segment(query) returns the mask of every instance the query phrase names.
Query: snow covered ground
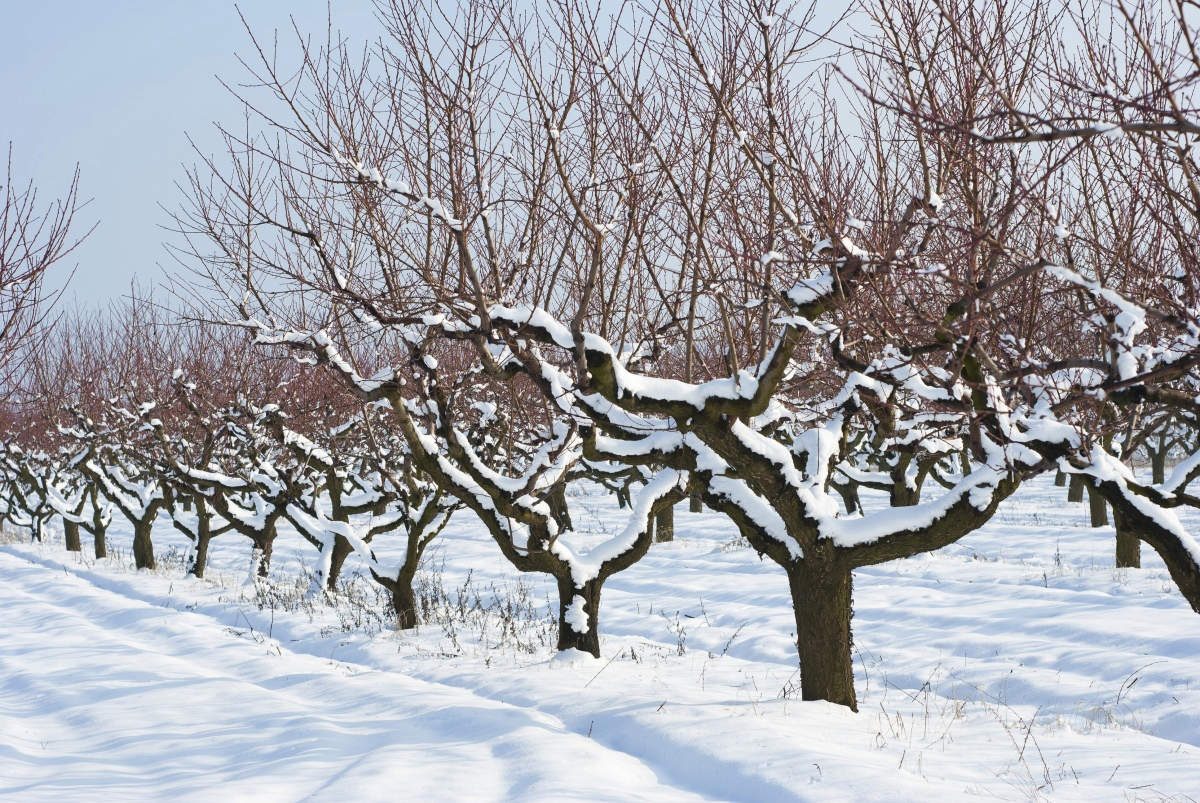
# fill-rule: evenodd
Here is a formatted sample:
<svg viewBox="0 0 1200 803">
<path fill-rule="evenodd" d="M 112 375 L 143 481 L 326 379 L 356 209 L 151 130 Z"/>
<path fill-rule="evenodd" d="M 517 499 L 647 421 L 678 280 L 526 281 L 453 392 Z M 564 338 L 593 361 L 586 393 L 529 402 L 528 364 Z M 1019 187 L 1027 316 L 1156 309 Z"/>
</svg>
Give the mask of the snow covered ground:
<svg viewBox="0 0 1200 803">
<path fill-rule="evenodd" d="M 1087 511 L 1044 477 L 1022 491 L 987 528 L 940 552 L 873 568 L 856 574 L 856 675 L 861 713 L 799 699 L 791 612 L 783 573 L 744 545 L 722 517 L 677 509 L 677 538 L 608 582 L 602 602 L 602 660 L 555 659 L 551 585 L 513 573 L 467 513 L 451 524 L 421 578 L 428 622 L 417 633 L 396 633 L 381 619 L 383 596 L 359 577 L 335 605 L 305 599 L 304 567 L 316 559 L 310 547 L 291 533 L 281 536 L 269 589 L 246 584 L 249 542 L 231 535 L 215 540 L 209 580 L 182 579 L 178 556 L 183 545 L 165 521 L 156 534 L 161 570 L 136 573 L 122 555 L 100 562 L 65 553 L 60 538 L 35 546 L 9 535 L 0 550 L 0 799 L 407 800 L 964 800 L 1200 800 L 1200 624 L 1148 549 L 1141 570 L 1113 569 L 1113 530 L 1087 528 Z M 609 498 L 582 494 L 572 498 L 576 528 L 601 534 L 617 527 L 622 517 Z M 114 527 L 110 543 L 127 549 L 129 533 Z"/>
</svg>

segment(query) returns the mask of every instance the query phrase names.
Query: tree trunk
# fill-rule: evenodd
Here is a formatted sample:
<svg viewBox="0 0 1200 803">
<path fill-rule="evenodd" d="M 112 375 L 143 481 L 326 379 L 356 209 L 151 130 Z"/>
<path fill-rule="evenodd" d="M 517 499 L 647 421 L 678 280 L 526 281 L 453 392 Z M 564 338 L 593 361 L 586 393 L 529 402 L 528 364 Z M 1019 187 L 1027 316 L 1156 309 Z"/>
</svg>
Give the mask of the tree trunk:
<svg viewBox="0 0 1200 803">
<path fill-rule="evenodd" d="M 1064 487 L 1066 484 L 1066 475 L 1061 470 L 1056 472 L 1055 479 L 1055 486 L 1060 487 Z"/>
<path fill-rule="evenodd" d="M 106 535 L 106 525 L 104 521 L 103 513 L 97 504 L 94 495 L 92 501 L 93 512 L 92 517 L 92 532 L 93 536 L 95 557 L 98 559 L 106 558 L 107 554 Z"/>
<path fill-rule="evenodd" d="M 184 497 L 183 501 L 186 509 L 188 505 L 194 505 L 195 512 L 197 517 L 197 527 L 195 535 L 195 543 L 186 574 L 198 578 L 203 578 L 206 570 L 209 543 L 212 537 L 211 528 L 212 516 L 207 504 L 202 497 L 196 500 L 190 495 Z"/>
<path fill-rule="evenodd" d="M 674 535 L 674 506 L 669 504 L 659 509 L 656 515 L 655 530 L 655 542 L 668 542 L 673 541 Z"/>
<path fill-rule="evenodd" d="M 257 576 L 263 578 L 268 578 L 273 548 L 273 542 L 276 536 L 276 529 L 273 525 L 254 539 L 255 547 L 259 553 L 259 557 L 257 565 Z"/>
<path fill-rule="evenodd" d="M 914 506 L 920 503 L 920 493 L 919 489 L 909 488 L 904 478 L 902 478 L 896 482 L 892 486 L 890 497 L 890 503 L 892 507 L 901 507 Z"/>
<path fill-rule="evenodd" d="M 905 507 L 919 505 L 920 497 L 920 488 L 909 488 L 907 472 L 913 458 L 910 454 L 902 454 L 895 468 L 891 471 L 892 485 L 890 496 L 890 503 L 892 507 Z"/>
<path fill-rule="evenodd" d="M 703 513 L 703 503 L 699 491 L 691 495 L 689 503 L 689 513 Z"/>
<path fill-rule="evenodd" d="M 64 519 L 63 523 L 66 546 L 67 550 L 73 552 L 82 552 L 80 533 L 80 528 L 79 523 Z"/>
<path fill-rule="evenodd" d="M 551 514 L 561 531 L 573 529 L 565 494 L 566 488 L 566 482 L 556 484 L 550 488 L 547 498 L 547 502 L 551 510 Z"/>
<path fill-rule="evenodd" d="M 851 625 L 852 607 L 852 574 L 849 570 L 836 569 L 822 562 L 810 566 L 795 563 L 788 573 L 797 629 L 797 645 L 800 659 L 801 695 L 803 700 L 825 700 L 858 711 L 853 678 Z"/>
<path fill-rule="evenodd" d="M 1112 481 L 1102 484 L 1107 497 L 1112 500 L 1114 508 L 1119 506 L 1129 528 L 1137 532 L 1141 539 L 1153 548 L 1165 564 L 1173 580 L 1184 598 L 1195 612 L 1200 613 L 1200 561 L 1194 553 L 1192 543 L 1181 539 L 1175 531 L 1164 526 L 1154 515 L 1150 515 L 1129 501 L 1122 488 Z"/>
<path fill-rule="evenodd" d="M 853 514 L 862 510 L 861 502 L 859 497 L 858 484 L 848 480 L 845 484 L 832 483 L 833 489 L 839 493 L 843 500 L 844 505 L 848 514 Z"/>
<path fill-rule="evenodd" d="M 1094 489 L 1090 483 L 1087 485 L 1090 515 L 1090 525 L 1094 528 L 1108 525 L 1107 506 L 1104 497 Z"/>
<path fill-rule="evenodd" d="M 401 630 L 407 630 L 415 628 L 419 623 L 417 602 L 414 589 L 414 582 L 416 571 L 415 565 L 410 569 L 407 563 L 399 571 L 393 585 L 389 583 L 392 594 L 393 609 L 397 618 L 397 628 Z"/>
<path fill-rule="evenodd" d="M 155 517 L 150 517 L 146 520 L 135 522 L 133 545 L 133 555 L 136 568 L 154 570 L 156 565 L 152 541 L 152 529 Z"/>
<path fill-rule="evenodd" d="M 1152 483 L 1156 485 L 1162 485 L 1165 481 L 1165 471 L 1167 454 L 1168 450 L 1164 449 L 1160 451 L 1151 451 L 1150 453 L 1152 468 Z"/>
<path fill-rule="evenodd" d="M 1140 568 L 1140 538 L 1114 506 L 1113 511 L 1113 519 L 1116 531 L 1115 567 L 1120 568 Z"/>
<path fill-rule="evenodd" d="M 207 525 L 201 525 L 201 531 L 198 535 L 191 561 L 186 574 L 202 579 L 205 575 L 209 545 L 212 536 Z"/>
<path fill-rule="evenodd" d="M 600 594 L 603 581 L 598 579 L 590 581 L 581 589 L 576 587 L 568 572 L 565 577 L 558 577 L 560 602 L 558 650 L 576 649 L 599 658 L 600 652 L 598 629 L 598 617 Z M 582 613 L 587 622 L 580 621 L 575 602 L 577 598 L 584 600 Z"/>
<path fill-rule="evenodd" d="M 1082 503 L 1084 489 L 1082 476 L 1077 474 L 1072 474 L 1069 481 L 1067 501 L 1071 503 Z"/>
<path fill-rule="evenodd" d="M 331 593 L 336 592 L 341 570 L 346 559 L 354 549 L 348 540 L 341 536 L 335 536 L 335 541 L 330 561 L 329 571 L 326 581 L 326 589 Z"/>
</svg>

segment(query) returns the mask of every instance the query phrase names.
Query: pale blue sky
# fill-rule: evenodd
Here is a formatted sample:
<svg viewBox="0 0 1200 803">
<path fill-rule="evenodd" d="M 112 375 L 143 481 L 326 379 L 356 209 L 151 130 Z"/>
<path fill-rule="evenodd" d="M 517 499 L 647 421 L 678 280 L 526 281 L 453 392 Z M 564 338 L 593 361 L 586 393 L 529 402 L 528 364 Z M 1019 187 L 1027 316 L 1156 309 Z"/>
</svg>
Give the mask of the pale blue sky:
<svg viewBox="0 0 1200 803">
<path fill-rule="evenodd" d="M 236 83 L 246 75 L 234 54 L 250 54 L 249 40 L 231 0 L 140 0 L 0 0 L 0 148 L 13 142 L 15 178 L 34 180 L 44 200 L 63 194 L 77 161 L 81 169 L 81 197 L 92 200 L 76 219 L 79 233 L 99 220 L 98 228 L 70 261 L 79 267 L 67 293 L 83 304 L 103 303 L 126 292 L 133 275 L 145 283 L 161 283 L 163 267 L 174 269 L 163 245 L 169 210 L 179 208 L 182 196 L 175 184 L 196 159 L 187 139 L 188 133 L 206 152 L 220 147 L 212 122 L 238 123 L 241 108 L 214 76 Z M 256 33 L 269 37 L 276 28 L 290 33 L 290 14 L 301 28 L 323 38 L 327 11 L 326 0 L 244 0 L 239 5 Z M 332 4 L 333 23 L 353 41 L 375 39 L 378 33 L 370 0 L 343 0 Z M 60 269 L 51 282 L 60 285 L 70 267 Z"/>
</svg>

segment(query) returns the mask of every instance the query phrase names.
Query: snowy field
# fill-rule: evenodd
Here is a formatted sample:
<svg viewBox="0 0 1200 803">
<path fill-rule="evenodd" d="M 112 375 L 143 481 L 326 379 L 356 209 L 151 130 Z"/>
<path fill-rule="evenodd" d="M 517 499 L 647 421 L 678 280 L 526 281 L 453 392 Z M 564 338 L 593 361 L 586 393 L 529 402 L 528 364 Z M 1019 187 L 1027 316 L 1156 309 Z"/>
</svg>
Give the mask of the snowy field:
<svg viewBox="0 0 1200 803">
<path fill-rule="evenodd" d="M 180 567 L 183 544 L 165 519 L 155 534 L 161 569 L 138 574 L 127 559 L 129 530 L 115 525 L 109 539 L 116 556 L 99 562 L 64 552 L 60 534 L 37 546 L 9 532 L 0 548 L 0 799 L 13 800 L 834 800 L 1200 800 L 1200 618 L 1188 609 L 1155 556 L 1144 547 L 1141 570 L 1114 570 L 1112 528 L 1089 529 L 1086 505 L 1067 505 L 1066 490 L 1041 477 L 1002 509 L 990 526 L 947 549 L 856 573 L 855 664 L 860 712 L 799 700 L 792 616 L 783 572 L 741 543 L 723 517 L 676 510 L 676 542 L 655 546 L 641 563 L 609 580 L 601 601 L 602 659 L 554 661 L 553 587 L 513 572 L 468 513 L 451 524 L 420 576 L 427 623 L 417 632 L 396 633 L 381 616 L 384 600 L 371 583 L 352 576 L 336 605 L 304 598 L 312 549 L 290 532 L 281 535 L 269 588 L 246 583 L 250 542 L 230 534 L 213 541 L 211 578 L 185 580 Z M 575 528 L 602 534 L 622 519 L 610 498 L 575 491 Z"/>
</svg>

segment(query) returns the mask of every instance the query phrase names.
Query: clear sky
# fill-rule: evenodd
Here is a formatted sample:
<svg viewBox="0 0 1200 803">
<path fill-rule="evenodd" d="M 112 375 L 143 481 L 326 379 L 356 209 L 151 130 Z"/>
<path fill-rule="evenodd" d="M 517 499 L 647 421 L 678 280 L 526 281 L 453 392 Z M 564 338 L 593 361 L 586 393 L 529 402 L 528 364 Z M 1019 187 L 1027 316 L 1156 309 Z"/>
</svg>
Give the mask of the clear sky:
<svg viewBox="0 0 1200 803">
<path fill-rule="evenodd" d="M 44 201 L 64 194 L 77 162 L 81 171 L 81 197 L 91 200 L 76 219 L 79 233 L 98 222 L 97 229 L 50 282 L 60 286 L 72 266 L 79 265 L 67 293 L 83 305 L 101 304 L 126 292 L 134 275 L 143 283 L 161 283 L 163 272 L 174 267 L 162 243 L 170 237 L 168 211 L 179 207 L 183 197 L 176 185 L 196 159 L 187 138 L 189 134 L 206 153 L 220 148 L 213 121 L 236 125 L 241 119 L 240 106 L 218 82 L 216 75 L 235 85 L 247 75 L 235 54 L 251 55 L 251 44 L 232 0 L 0 0 L 0 149 L 13 144 L 14 179 L 35 182 Z M 301 30 L 324 37 L 328 6 L 325 0 L 243 0 L 239 5 L 256 34 L 269 38 L 276 29 L 290 34 L 292 16 Z M 373 6 L 369 0 L 332 2 L 333 24 L 353 42 L 378 38 Z"/>
</svg>

